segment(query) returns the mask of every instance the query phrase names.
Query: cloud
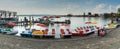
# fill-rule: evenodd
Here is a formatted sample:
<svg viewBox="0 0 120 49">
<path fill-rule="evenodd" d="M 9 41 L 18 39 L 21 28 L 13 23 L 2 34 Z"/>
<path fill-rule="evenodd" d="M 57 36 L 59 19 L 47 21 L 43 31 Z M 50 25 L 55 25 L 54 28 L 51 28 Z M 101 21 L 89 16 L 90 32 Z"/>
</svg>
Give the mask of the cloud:
<svg viewBox="0 0 120 49">
<path fill-rule="evenodd" d="M 75 14 L 76 12 L 78 14 L 77 11 L 79 11 L 80 10 L 80 5 L 68 5 L 66 7 L 63 7 L 66 8 L 67 13 L 74 13 Z M 75 13 L 74 13 L 75 12 Z"/>
<path fill-rule="evenodd" d="M 26 0 L 25 1 L 23 0 L 14 0 L 16 1 L 9 0 L 5 0 L 0 2 L 0 6 L 1 8 L 0 9 L 4 10 L 17 11 L 19 15 L 20 14 L 70 14 L 68 13 L 77 14 L 83 14 L 85 12 L 86 13 L 90 12 L 95 13 L 99 13 L 112 12 L 116 12 L 119 7 L 120 9 L 120 5 L 113 5 L 115 4 L 110 5 L 107 3 L 101 3 L 99 2 L 98 4 L 97 0 L 86 0 L 88 1 L 84 0 L 78 0 L 80 1 L 76 0 L 77 1 L 72 0 L 68 1 L 70 0 L 62 0 L 58 1 L 54 0 L 50 1 L 52 0 L 38 0 L 40 1 L 36 0 L 35 1 L 31 0 L 30 1 Z"/>
<path fill-rule="evenodd" d="M 116 6 L 117 7 L 118 6 L 109 5 L 108 8 L 109 11 L 107 12 L 116 12 L 117 10 Z"/>
<path fill-rule="evenodd" d="M 120 5 L 118 5 L 117 4 L 116 9 L 120 8 Z"/>
<path fill-rule="evenodd" d="M 120 8 L 120 5 L 111 5 L 103 4 L 99 4 L 95 6 L 91 11 L 94 13 L 100 13 L 98 14 L 106 13 L 117 12 L 117 9 Z"/>
<path fill-rule="evenodd" d="M 109 5 L 109 11 L 112 12 L 112 10 L 113 6 L 111 5 Z"/>
<path fill-rule="evenodd" d="M 120 9 L 120 5 L 117 5 L 116 7 L 116 11 L 119 7 Z"/>
<path fill-rule="evenodd" d="M 108 5 L 108 7 L 107 5 L 105 9 L 107 13 L 111 13 L 112 12 L 117 13 L 118 8 L 120 8 L 120 5 Z"/>
<path fill-rule="evenodd" d="M 105 9 L 106 5 L 104 4 L 98 4 L 98 6 L 97 4 L 95 8 L 93 8 L 92 12 L 95 13 L 103 13 L 101 12 Z"/>
</svg>

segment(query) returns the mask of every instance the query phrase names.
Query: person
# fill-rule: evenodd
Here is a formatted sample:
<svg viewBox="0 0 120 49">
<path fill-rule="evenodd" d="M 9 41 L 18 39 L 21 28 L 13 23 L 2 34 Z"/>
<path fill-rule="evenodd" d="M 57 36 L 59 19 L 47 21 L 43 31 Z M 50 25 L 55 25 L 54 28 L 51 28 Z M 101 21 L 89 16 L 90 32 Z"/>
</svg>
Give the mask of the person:
<svg viewBox="0 0 120 49">
<path fill-rule="evenodd" d="M 105 28 L 101 28 L 103 29 L 98 30 L 98 36 L 101 36 L 102 37 L 106 35 L 106 31 Z"/>
<path fill-rule="evenodd" d="M 28 25 L 28 22 L 27 24 L 28 20 L 25 16 L 24 18 L 24 22 L 25 20 L 26 25 Z"/>
<path fill-rule="evenodd" d="M 49 26 L 50 20 L 47 18 L 44 22 L 45 25 Z"/>
<path fill-rule="evenodd" d="M 116 21 L 118 22 L 119 20 L 117 17 Z"/>
</svg>

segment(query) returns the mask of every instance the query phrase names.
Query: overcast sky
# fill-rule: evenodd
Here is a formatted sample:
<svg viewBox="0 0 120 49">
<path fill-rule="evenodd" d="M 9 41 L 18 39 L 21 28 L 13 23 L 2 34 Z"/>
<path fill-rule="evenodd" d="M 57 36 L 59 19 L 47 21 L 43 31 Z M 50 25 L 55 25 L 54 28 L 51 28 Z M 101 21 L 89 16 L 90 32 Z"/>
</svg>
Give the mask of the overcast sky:
<svg viewBox="0 0 120 49">
<path fill-rule="evenodd" d="M 1 10 L 16 11 L 19 13 L 17 14 L 66 14 L 70 13 L 75 14 L 83 14 L 84 12 L 86 13 L 90 12 L 94 13 L 98 13 L 113 12 L 117 12 L 117 8 L 119 8 L 120 6 L 120 0 L 1 0 L 0 3 L 0 8 Z"/>
</svg>

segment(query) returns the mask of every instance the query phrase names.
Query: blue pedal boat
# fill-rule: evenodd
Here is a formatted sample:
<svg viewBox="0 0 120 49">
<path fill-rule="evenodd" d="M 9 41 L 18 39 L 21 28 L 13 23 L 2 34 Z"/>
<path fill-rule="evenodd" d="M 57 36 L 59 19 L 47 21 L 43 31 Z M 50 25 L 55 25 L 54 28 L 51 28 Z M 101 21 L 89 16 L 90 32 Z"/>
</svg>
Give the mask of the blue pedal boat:
<svg viewBox="0 0 120 49">
<path fill-rule="evenodd" d="M 21 37 L 32 37 L 32 30 L 25 30 L 27 31 L 22 31 L 21 35 L 20 33 Z"/>
</svg>

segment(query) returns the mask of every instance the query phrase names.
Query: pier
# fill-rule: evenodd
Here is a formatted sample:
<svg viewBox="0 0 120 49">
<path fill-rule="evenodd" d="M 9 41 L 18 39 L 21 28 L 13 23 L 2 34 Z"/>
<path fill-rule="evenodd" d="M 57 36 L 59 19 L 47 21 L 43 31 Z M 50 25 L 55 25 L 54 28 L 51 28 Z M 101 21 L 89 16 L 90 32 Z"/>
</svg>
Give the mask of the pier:
<svg viewBox="0 0 120 49">
<path fill-rule="evenodd" d="M 28 16 L 26 16 L 30 18 L 28 18 L 24 17 L 24 19 L 20 19 L 19 21 L 15 21 L 14 23 L 19 24 L 23 24 L 27 25 L 31 22 L 30 21 L 34 24 L 35 23 L 47 24 L 45 25 L 50 24 L 71 24 L 71 20 L 70 19 L 62 21 L 57 20 L 59 21 L 54 21 L 50 20 L 54 17 L 55 17 L 57 16 L 52 16 L 46 17 L 48 16 L 43 16 L 43 18 L 40 18 L 34 19 L 34 16 Z M 19 15 L 18 18 L 19 19 Z M 45 18 L 44 19 L 44 17 L 45 17 Z M 49 19 L 49 17 L 50 17 L 50 18 Z"/>
</svg>

